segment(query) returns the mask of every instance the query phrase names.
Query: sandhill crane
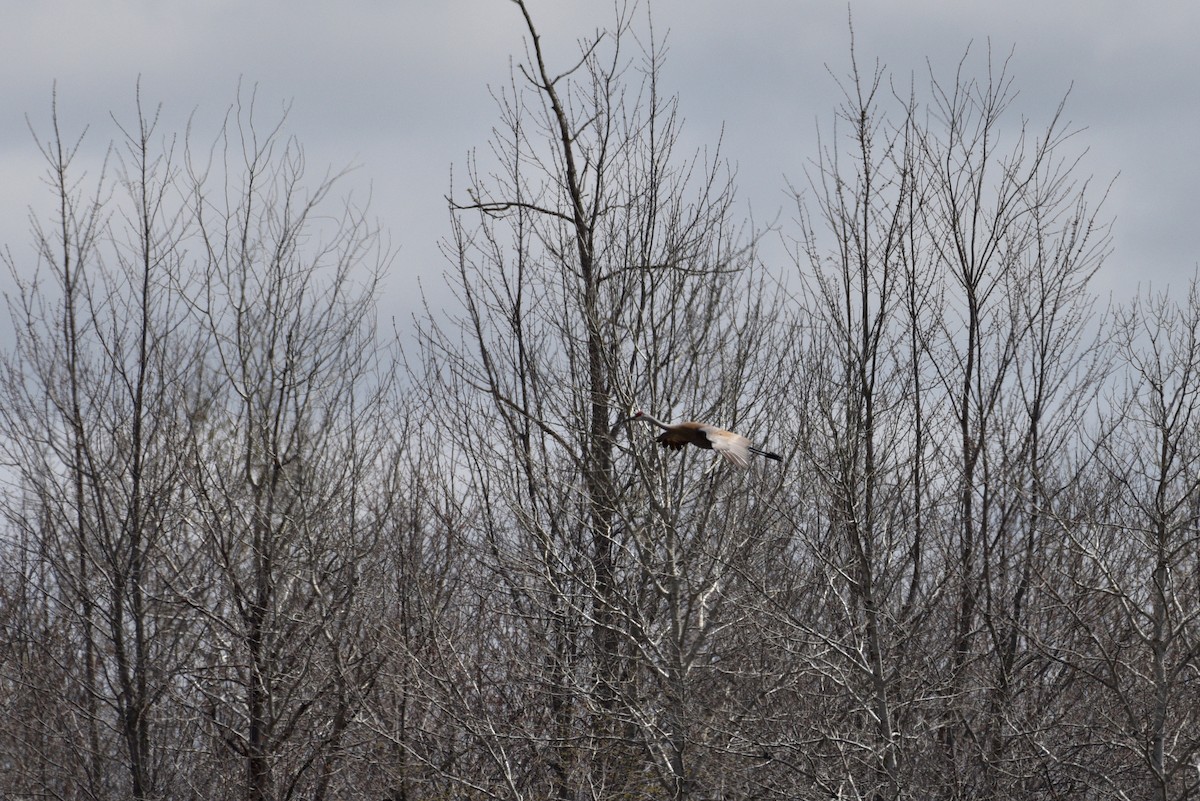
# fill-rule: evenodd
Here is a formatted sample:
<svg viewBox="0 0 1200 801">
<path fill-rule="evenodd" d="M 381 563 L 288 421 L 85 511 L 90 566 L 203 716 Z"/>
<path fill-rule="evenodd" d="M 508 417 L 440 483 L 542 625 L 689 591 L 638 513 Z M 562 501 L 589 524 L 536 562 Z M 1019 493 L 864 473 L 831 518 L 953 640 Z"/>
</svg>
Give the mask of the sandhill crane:
<svg viewBox="0 0 1200 801">
<path fill-rule="evenodd" d="M 625 422 L 641 420 L 654 424 L 665 431 L 655 439 L 665 448 L 679 450 L 688 444 L 704 449 L 711 449 L 716 451 L 731 463 L 740 468 L 748 467 L 751 454 L 756 454 L 772 460 L 782 461 L 782 457 L 777 454 L 753 447 L 748 439 L 738 434 L 704 423 L 688 421 L 673 425 L 669 425 L 639 410 Z"/>
</svg>

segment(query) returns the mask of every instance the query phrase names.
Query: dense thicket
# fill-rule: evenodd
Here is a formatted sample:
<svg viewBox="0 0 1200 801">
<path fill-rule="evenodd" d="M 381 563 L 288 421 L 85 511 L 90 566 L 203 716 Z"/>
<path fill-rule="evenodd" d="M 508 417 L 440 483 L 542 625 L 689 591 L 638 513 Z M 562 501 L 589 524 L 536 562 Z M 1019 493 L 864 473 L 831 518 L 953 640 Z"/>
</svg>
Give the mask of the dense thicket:
<svg viewBox="0 0 1200 801">
<path fill-rule="evenodd" d="M 17 335 L 0 374 L 0 445 L 5 473 L 0 569 L 0 793 L 9 798 L 672 798 L 1187 798 L 1195 794 L 1200 725 L 1197 517 L 1200 512 L 1200 294 L 1141 297 L 1099 314 L 1088 282 L 1109 257 L 1107 231 L 1063 109 L 1037 126 L 1017 114 L 1008 72 L 991 63 L 897 93 L 885 73 L 850 70 L 785 234 L 793 264 L 763 265 L 761 236 L 738 217 L 733 175 L 717 151 L 682 152 L 677 102 L 659 89 L 661 55 L 627 15 L 571 58 L 550 55 L 521 2 L 528 29 L 526 60 L 501 89 L 490 157 L 451 189 L 446 281 L 455 303 L 420 320 L 404 361 L 375 327 L 377 280 L 393 259 L 361 210 L 336 200 L 336 178 L 309 179 L 300 146 L 240 102 L 214 142 L 176 141 L 140 112 L 88 184 L 57 118 L 39 143 L 58 211 L 33 225 L 37 265 L 8 259 L 21 291 L 9 301 Z M 752 435 L 786 456 L 740 472 L 700 451 L 657 452 L 648 429 L 621 422 L 641 406 L 663 417 L 706 419 Z"/>
</svg>

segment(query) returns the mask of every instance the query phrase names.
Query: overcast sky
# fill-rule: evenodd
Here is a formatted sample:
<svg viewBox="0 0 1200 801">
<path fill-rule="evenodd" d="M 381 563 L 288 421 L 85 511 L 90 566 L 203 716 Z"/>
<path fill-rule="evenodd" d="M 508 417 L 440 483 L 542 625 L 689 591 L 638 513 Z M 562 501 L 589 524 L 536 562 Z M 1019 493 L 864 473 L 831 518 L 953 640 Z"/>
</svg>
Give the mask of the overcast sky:
<svg viewBox="0 0 1200 801">
<path fill-rule="evenodd" d="M 447 231 L 445 201 L 450 171 L 474 147 L 483 152 L 497 115 L 488 87 L 506 82 L 510 57 L 523 54 L 521 18 L 508 0 L 367 0 L 334 3 L 310 0 L 10 0 L 0 36 L 0 187 L 0 242 L 27 264 L 29 207 L 41 213 L 50 199 L 39 180 L 43 167 L 26 124 L 47 130 L 52 87 L 57 83 L 60 118 L 70 136 L 90 125 L 88 141 L 97 151 L 117 134 L 108 112 L 129 121 L 139 75 L 144 101 L 164 104 L 164 130 L 178 130 L 191 112 L 205 137 L 216 130 L 241 81 L 257 85 L 260 105 L 269 111 L 291 102 L 290 130 L 303 144 L 315 180 L 326 165 L 357 167 L 341 187 L 359 197 L 372 196 L 371 209 L 400 250 L 384 291 L 385 312 L 403 325 L 415 308 L 417 280 L 435 292 L 444 265 L 436 244 Z M 1041 125 L 1069 89 L 1066 117 L 1084 130 L 1077 142 L 1089 150 L 1081 168 L 1101 185 L 1117 177 L 1105 209 L 1114 222 L 1113 252 L 1096 286 L 1120 299 L 1142 282 L 1183 287 L 1200 259 L 1200 159 L 1196 143 L 1200 129 L 1200 3 L 1165 0 L 1009 0 L 1003 3 L 962 0 L 852 0 L 859 61 L 879 61 L 903 81 L 933 72 L 948 79 L 969 44 L 980 68 L 988 45 L 1000 60 L 1014 50 L 1009 70 L 1021 94 L 1012 110 Z M 652 0 L 655 33 L 670 45 L 660 87 L 679 96 L 688 144 L 714 143 L 724 128 L 724 155 L 737 165 L 739 197 L 759 220 L 788 215 L 787 179 L 799 184 L 814 153 L 816 127 L 830 123 L 838 95 L 827 68 L 841 76 L 848 66 L 847 3 L 810 0 Z M 565 68 L 578 56 L 576 41 L 612 20 L 612 5 L 602 0 L 530 0 L 552 67 Z"/>
</svg>

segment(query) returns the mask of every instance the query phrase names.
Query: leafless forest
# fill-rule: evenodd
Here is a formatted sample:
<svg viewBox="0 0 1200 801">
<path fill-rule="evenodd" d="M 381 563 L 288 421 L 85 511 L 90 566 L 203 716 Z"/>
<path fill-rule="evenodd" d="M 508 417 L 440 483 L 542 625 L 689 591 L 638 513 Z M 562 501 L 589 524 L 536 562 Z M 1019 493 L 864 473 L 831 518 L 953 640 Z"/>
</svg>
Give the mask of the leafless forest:
<svg viewBox="0 0 1200 801">
<path fill-rule="evenodd" d="M 499 76 L 494 134 L 455 175 L 443 248 L 450 303 L 397 332 L 379 305 L 378 279 L 405 267 L 369 214 L 340 199 L 338 177 L 306 165 L 301 144 L 241 95 L 217 138 L 159 129 L 153 106 L 124 123 L 102 174 L 77 167 L 77 132 L 33 123 L 56 213 L 30 223 L 39 263 L 6 258 L 21 288 L 8 302 L 17 332 L 0 374 L 0 796 L 15 799 L 1156 799 L 1200 796 L 1200 559 L 1200 292 L 1101 300 L 1088 283 L 1110 259 L 1104 183 L 1086 174 L 1086 137 L 1060 112 L 1041 122 L 1024 117 L 1004 61 L 971 52 L 957 73 L 900 80 L 851 55 L 840 73 L 844 105 L 820 112 L 822 145 L 807 176 L 794 176 L 792 212 L 766 231 L 746 221 L 726 153 L 683 147 L 678 102 L 659 81 L 662 54 L 641 18 L 620 18 L 565 63 L 551 63 L 530 17 L 511 76 Z M 618 424 L 636 408 L 732 427 L 785 456 L 740 471 L 700 451 L 659 452 L 648 427 Z M 766 239 L 788 243 L 785 264 L 764 263 Z"/>
</svg>

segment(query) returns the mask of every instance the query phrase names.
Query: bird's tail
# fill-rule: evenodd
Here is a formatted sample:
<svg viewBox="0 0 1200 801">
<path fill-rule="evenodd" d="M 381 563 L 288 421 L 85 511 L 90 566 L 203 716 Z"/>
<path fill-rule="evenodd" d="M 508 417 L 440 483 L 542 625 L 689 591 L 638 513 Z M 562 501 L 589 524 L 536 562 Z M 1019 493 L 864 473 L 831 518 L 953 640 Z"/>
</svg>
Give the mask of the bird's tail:
<svg viewBox="0 0 1200 801">
<path fill-rule="evenodd" d="M 757 454 L 769 459 L 782 462 L 783 460 L 781 456 L 775 453 L 759 449 L 754 447 L 750 447 L 749 450 L 753 453 Z"/>
</svg>

